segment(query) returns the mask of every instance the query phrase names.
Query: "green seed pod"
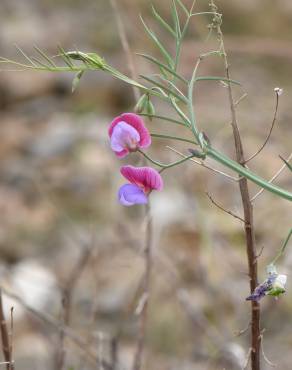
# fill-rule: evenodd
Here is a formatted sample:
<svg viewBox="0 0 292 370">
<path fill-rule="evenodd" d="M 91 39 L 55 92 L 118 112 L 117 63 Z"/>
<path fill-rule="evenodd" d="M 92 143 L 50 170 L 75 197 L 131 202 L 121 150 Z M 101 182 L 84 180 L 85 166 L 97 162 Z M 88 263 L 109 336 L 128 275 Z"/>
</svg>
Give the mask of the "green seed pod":
<svg viewBox="0 0 292 370">
<path fill-rule="evenodd" d="M 146 106 L 146 113 L 150 116 L 156 115 L 155 114 L 155 108 L 153 104 L 150 100 L 148 96 L 148 98 Z M 148 117 L 150 118 L 151 121 L 152 119 L 152 117 Z"/>
<path fill-rule="evenodd" d="M 72 93 L 74 93 L 79 84 L 81 78 L 84 72 L 83 70 L 82 70 L 78 72 L 75 76 L 72 83 Z"/>
<path fill-rule="evenodd" d="M 143 111 L 147 110 L 148 96 L 147 94 L 143 94 L 138 101 L 134 109 L 135 112 L 138 113 L 143 113 Z"/>
</svg>

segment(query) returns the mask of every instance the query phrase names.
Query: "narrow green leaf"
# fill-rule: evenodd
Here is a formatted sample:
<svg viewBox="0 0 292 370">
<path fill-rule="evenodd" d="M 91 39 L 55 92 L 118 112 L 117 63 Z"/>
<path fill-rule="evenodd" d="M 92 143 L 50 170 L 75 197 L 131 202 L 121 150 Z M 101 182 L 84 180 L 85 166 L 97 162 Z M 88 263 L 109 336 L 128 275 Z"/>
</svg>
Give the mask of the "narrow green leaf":
<svg viewBox="0 0 292 370">
<path fill-rule="evenodd" d="M 141 53 L 135 53 L 138 55 L 152 62 L 169 73 L 183 82 L 187 84 L 188 82 L 185 78 L 181 76 L 173 70 L 166 65 L 160 62 L 160 61 L 153 57 L 149 55 Z"/>
<path fill-rule="evenodd" d="M 44 51 L 43 51 L 35 45 L 34 48 L 52 67 L 56 67 L 56 65 L 51 58 L 48 57 Z"/>
<path fill-rule="evenodd" d="M 151 118 L 155 118 L 163 121 L 167 121 L 173 123 L 184 126 L 186 126 L 184 122 L 179 121 L 165 116 L 156 115 L 152 114 L 152 115 L 145 113 L 139 113 L 140 116 L 145 116 Z"/>
<path fill-rule="evenodd" d="M 144 75 L 140 75 L 140 77 L 153 84 L 158 87 L 162 89 L 170 95 L 174 96 L 176 98 L 180 101 L 186 104 L 187 104 L 187 99 L 183 96 L 179 95 L 172 90 L 168 88 L 162 84 L 151 78 Z"/>
<path fill-rule="evenodd" d="M 177 91 L 178 94 L 186 99 L 187 99 L 182 92 L 175 84 L 175 83 L 170 80 L 168 79 L 170 78 L 165 77 L 162 75 L 157 75 L 157 77 L 161 79 L 163 81 L 170 85 L 175 91 Z"/>
<path fill-rule="evenodd" d="M 16 49 L 20 52 L 25 59 L 29 61 L 28 62 L 33 66 L 36 66 L 32 59 L 29 57 L 28 56 L 16 43 L 15 45 Z"/>
<path fill-rule="evenodd" d="M 159 91 L 160 92 L 154 91 L 154 88 L 153 88 L 149 88 L 124 75 L 119 72 L 112 67 L 108 65 L 106 65 L 105 71 L 109 73 L 113 76 L 125 82 L 126 83 L 136 87 L 149 94 L 160 98 L 164 100 L 168 101 L 168 98 L 164 91 L 158 87 L 155 87 L 155 89 Z"/>
<path fill-rule="evenodd" d="M 152 4 L 151 9 L 152 7 L 152 12 L 156 20 L 158 21 L 160 25 L 166 29 L 175 39 L 176 37 L 176 33 L 172 28 L 160 15 L 156 10 Z"/>
<path fill-rule="evenodd" d="M 100 57 L 98 54 L 94 53 L 88 53 L 87 56 L 92 63 L 101 69 L 104 69 L 106 65 L 104 58 Z"/>
<path fill-rule="evenodd" d="M 215 15 L 222 16 L 222 14 L 215 12 L 197 12 L 199 13 L 194 13 L 190 14 L 191 18 L 192 16 L 205 15 L 210 15 L 214 16 Z"/>
<path fill-rule="evenodd" d="M 74 68 L 74 65 L 71 59 L 67 54 L 67 53 L 60 44 L 59 46 L 58 44 L 58 50 L 60 54 L 59 55 L 68 67 L 72 68 L 73 66 Z"/>
<path fill-rule="evenodd" d="M 188 92 L 188 109 L 190 117 L 191 127 L 194 135 L 200 144 L 202 144 L 200 141 L 198 127 L 197 129 L 196 121 L 196 117 L 193 104 L 193 91 L 195 82 L 197 77 L 196 76 L 197 70 L 199 66 L 200 61 L 199 59 L 194 69 L 191 79 L 189 83 Z"/>
<path fill-rule="evenodd" d="M 171 139 L 185 142 L 193 144 L 197 145 L 195 144 L 198 144 L 194 141 L 187 139 L 179 137 L 168 135 L 154 133 L 150 133 L 151 136 L 153 137 L 165 139 Z"/>
<path fill-rule="evenodd" d="M 42 61 L 35 57 L 31 57 L 31 58 L 35 63 L 49 71 L 52 68 L 54 67 L 48 65 Z"/>
<path fill-rule="evenodd" d="M 188 10 L 182 2 L 181 0 L 176 0 L 177 3 L 185 13 L 187 16 L 188 18 L 189 16 L 189 12 Z"/>
<path fill-rule="evenodd" d="M 229 83 L 232 83 L 241 86 L 241 83 L 237 81 L 225 78 L 226 77 L 210 76 L 203 76 L 195 78 L 194 82 L 201 81 L 221 81 Z"/>
<path fill-rule="evenodd" d="M 172 0 L 172 15 L 175 27 L 176 33 L 176 38 L 179 40 L 181 37 L 181 29 L 180 24 L 179 17 L 177 9 L 175 0 Z"/>
<path fill-rule="evenodd" d="M 125 75 L 124 75 L 112 67 L 111 67 L 107 65 L 105 70 L 107 71 L 115 77 L 125 82 L 126 83 L 141 89 L 148 91 L 148 88 L 132 79 Z"/>
<path fill-rule="evenodd" d="M 28 64 L 30 65 L 26 64 L 20 63 L 16 61 L 1 57 L 0 58 L 0 63 L 3 64 L 12 65 L 20 68 L 21 67 L 22 69 L 17 69 L 17 71 L 19 71 L 23 69 L 34 69 L 37 70 L 41 68 L 34 64 L 30 64 L 32 63 Z M 11 70 L 5 69 L 5 71 L 11 71 L 12 72 L 16 70 Z M 0 71 L 4 71 L 3 69 L 0 69 Z"/>
<path fill-rule="evenodd" d="M 191 127 L 191 123 L 189 119 L 179 107 L 176 103 L 175 99 L 173 98 L 171 98 L 171 103 L 173 107 L 177 113 L 183 120 L 183 121 L 187 123 L 185 124 L 189 126 L 187 127 Z"/>
<path fill-rule="evenodd" d="M 172 69 L 174 65 L 173 57 L 172 59 L 171 55 L 168 52 L 164 47 L 155 34 L 146 24 L 141 16 L 140 16 L 142 23 L 146 31 L 150 37 L 156 45 L 165 58 L 168 64 Z"/>
</svg>

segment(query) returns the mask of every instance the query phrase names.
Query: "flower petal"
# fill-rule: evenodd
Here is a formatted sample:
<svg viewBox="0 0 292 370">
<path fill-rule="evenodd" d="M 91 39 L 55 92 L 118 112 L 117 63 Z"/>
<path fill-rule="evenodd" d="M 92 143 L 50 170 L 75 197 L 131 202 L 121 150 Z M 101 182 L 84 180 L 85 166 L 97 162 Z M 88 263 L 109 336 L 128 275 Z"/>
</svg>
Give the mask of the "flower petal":
<svg viewBox="0 0 292 370">
<path fill-rule="evenodd" d="M 116 156 L 119 158 L 124 158 L 129 152 L 129 150 L 127 149 L 122 150 L 124 151 L 119 152 L 115 152 Z"/>
<path fill-rule="evenodd" d="M 116 152 L 120 152 L 126 149 L 137 149 L 137 144 L 138 144 L 140 140 L 140 136 L 137 130 L 130 125 L 125 122 L 121 121 L 114 127 L 111 138 L 111 148 Z"/>
<path fill-rule="evenodd" d="M 134 128 L 139 133 L 140 137 L 139 143 L 139 147 L 144 148 L 146 148 L 150 146 L 151 142 L 151 138 L 150 134 L 143 121 L 139 116 L 133 113 L 125 113 L 120 116 L 116 117 L 112 122 L 110 126 L 108 132 L 111 139 L 115 126 L 122 121 L 125 122 Z"/>
<path fill-rule="evenodd" d="M 145 204 L 149 201 L 143 190 L 138 187 L 138 186 L 131 184 L 125 184 L 119 189 L 118 196 L 119 202 L 123 205 L 127 206 L 131 206 L 135 204 Z"/>
<path fill-rule="evenodd" d="M 121 174 L 129 181 L 133 184 L 138 186 L 147 192 L 153 190 L 163 190 L 163 181 L 159 173 L 154 169 L 150 167 L 136 167 L 128 165 L 121 167 Z"/>
<path fill-rule="evenodd" d="M 284 287 L 286 285 L 287 279 L 287 275 L 278 275 L 276 279 L 276 281 L 277 283 L 282 285 Z"/>
<path fill-rule="evenodd" d="M 125 113 L 121 115 L 121 116 L 125 122 L 132 126 L 138 131 L 140 136 L 140 140 L 139 144 L 141 148 L 146 148 L 150 146 L 151 144 L 151 137 L 149 131 L 146 127 L 141 117 L 135 114 L 131 113 Z"/>
</svg>

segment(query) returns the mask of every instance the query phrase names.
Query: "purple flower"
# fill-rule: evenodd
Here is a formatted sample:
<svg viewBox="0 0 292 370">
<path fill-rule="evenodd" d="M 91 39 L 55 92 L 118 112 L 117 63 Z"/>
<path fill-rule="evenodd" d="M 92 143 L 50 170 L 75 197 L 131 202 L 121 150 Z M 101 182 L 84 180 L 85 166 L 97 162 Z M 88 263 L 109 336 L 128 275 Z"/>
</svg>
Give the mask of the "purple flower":
<svg viewBox="0 0 292 370">
<path fill-rule="evenodd" d="M 134 167 L 129 165 L 127 166 L 123 166 L 120 171 L 123 176 L 131 183 L 129 184 L 125 184 L 119 189 L 118 196 L 119 201 L 122 205 L 129 206 L 136 204 L 146 204 L 148 201 L 148 196 L 152 190 L 157 190 L 159 191 L 163 189 L 163 181 L 159 173 L 154 169 L 150 167 Z"/>
<path fill-rule="evenodd" d="M 146 148 L 150 146 L 151 142 L 151 138 L 150 134 L 148 130 L 145 126 L 143 121 L 138 115 L 131 113 L 125 113 L 113 120 L 110 126 L 108 131 L 110 139 L 111 147 L 112 149 L 119 158 L 123 158 L 130 152 L 136 151 L 140 148 Z"/>
<path fill-rule="evenodd" d="M 269 293 L 273 287 L 273 285 L 276 280 L 278 275 L 274 273 L 275 274 L 270 274 L 270 275 L 264 282 L 257 286 L 252 294 L 246 298 L 246 300 L 257 301 L 261 300 L 261 299 Z"/>
</svg>

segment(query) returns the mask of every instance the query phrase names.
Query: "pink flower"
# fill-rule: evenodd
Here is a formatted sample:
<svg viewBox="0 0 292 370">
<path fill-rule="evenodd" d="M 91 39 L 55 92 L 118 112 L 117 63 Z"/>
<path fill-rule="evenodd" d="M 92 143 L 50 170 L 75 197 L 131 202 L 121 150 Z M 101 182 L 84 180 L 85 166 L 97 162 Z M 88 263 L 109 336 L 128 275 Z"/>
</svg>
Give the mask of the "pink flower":
<svg viewBox="0 0 292 370">
<path fill-rule="evenodd" d="M 125 113 L 113 120 L 110 126 L 108 131 L 110 139 L 111 147 L 112 149 L 119 158 L 123 158 L 130 152 L 136 151 L 140 148 L 146 148 L 150 146 L 151 142 L 151 138 L 150 134 L 148 130 L 145 126 L 143 121 L 138 115 L 131 113 Z"/>
<path fill-rule="evenodd" d="M 136 204 L 146 204 L 148 201 L 148 196 L 152 190 L 157 190 L 159 191 L 163 189 L 163 181 L 159 173 L 154 169 L 150 167 L 135 167 L 129 165 L 121 167 L 120 173 L 131 183 L 122 186 L 119 190 L 118 195 L 119 201 L 122 205 L 129 206 Z"/>
</svg>

